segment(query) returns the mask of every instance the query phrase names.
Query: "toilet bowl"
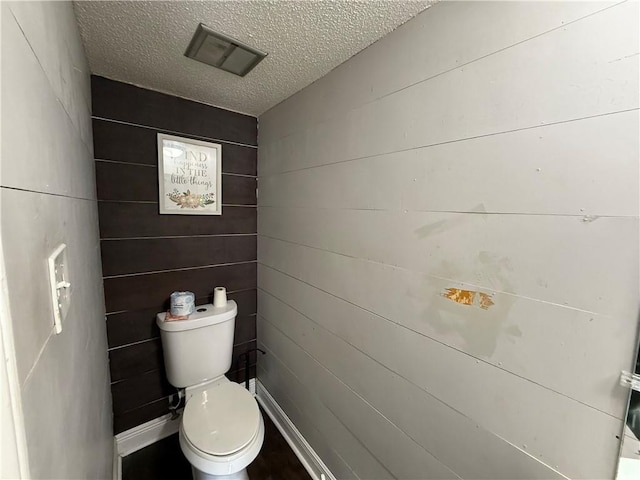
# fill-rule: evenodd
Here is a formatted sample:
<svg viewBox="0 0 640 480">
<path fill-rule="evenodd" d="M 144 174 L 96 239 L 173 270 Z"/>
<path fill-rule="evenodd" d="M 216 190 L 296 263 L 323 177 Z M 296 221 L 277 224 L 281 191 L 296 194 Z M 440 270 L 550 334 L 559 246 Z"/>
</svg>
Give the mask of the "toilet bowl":
<svg viewBox="0 0 640 480">
<path fill-rule="evenodd" d="M 167 321 L 164 313 L 157 314 L 157 324 L 160 329 L 167 376 L 170 383 L 177 388 L 184 388 L 186 402 L 179 429 L 179 441 L 182 452 L 192 466 L 193 479 L 198 480 L 230 479 L 249 480 L 246 468 L 258 455 L 264 439 L 264 423 L 257 402 L 251 393 L 240 385 L 230 381 L 224 375 L 231 365 L 234 329 L 237 306 L 231 299 L 223 308 L 209 304 L 200 306 L 186 320 Z"/>
<path fill-rule="evenodd" d="M 180 446 L 183 453 L 192 466 L 194 479 L 200 480 L 209 479 L 248 479 L 246 468 L 258 455 L 264 439 L 264 423 L 256 401 L 246 389 L 227 380 L 194 393 L 187 401 L 180 426 L 179 435 Z"/>
</svg>

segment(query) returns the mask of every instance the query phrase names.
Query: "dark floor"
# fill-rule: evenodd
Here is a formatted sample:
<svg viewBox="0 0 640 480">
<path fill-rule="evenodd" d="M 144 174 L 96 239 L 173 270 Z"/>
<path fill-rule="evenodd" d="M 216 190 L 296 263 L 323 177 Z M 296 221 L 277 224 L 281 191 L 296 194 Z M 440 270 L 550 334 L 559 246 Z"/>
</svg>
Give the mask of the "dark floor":
<svg viewBox="0 0 640 480">
<path fill-rule="evenodd" d="M 123 458 L 122 463 L 122 480 L 191 480 L 191 467 L 182 454 L 178 440 L 178 434 L 175 434 Z M 265 438 L 260 454 L 248 468 L 248 472 L 251 480 L 312 480 L 309 475 L 266 413 L 262 411 L 265 427 Z"/>
</svg>

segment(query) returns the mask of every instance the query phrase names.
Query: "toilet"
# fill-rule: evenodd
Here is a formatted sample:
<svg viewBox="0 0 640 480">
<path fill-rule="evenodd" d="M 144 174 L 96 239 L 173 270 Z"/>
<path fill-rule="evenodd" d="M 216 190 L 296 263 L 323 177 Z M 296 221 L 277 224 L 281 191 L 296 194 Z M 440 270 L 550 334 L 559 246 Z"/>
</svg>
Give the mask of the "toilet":
<svg viewBox="0 0 640 480">
<path fill-rule="evenodd" d="M 224 375 L 230 369 L 237 307 L 235 301 L 228 301 L 224 307 L 216 307 L 212 304 L 199 306 L 187 320 L 165 321 L 166 313 L 157 314 L 156 322 L 161 332 L 167 378 L 174 387 L 184 390 L 186 402 L 179 429 L 179 441 L 182 452 L 191 465 L 194 480 L 217 479 L 249 480 L 246 468 L 258 455 L 264 439 L 264 423 L 256 401 L 250 392 L 238 384 L 228 380 Z"/>
</svg>

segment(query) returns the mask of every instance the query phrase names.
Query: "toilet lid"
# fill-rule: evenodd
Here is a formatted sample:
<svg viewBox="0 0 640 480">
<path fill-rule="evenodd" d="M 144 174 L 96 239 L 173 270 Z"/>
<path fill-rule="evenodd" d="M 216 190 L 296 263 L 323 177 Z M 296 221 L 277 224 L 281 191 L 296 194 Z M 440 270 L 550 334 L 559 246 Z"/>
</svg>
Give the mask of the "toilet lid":
<svg viewBox="0 0 640 480">
<path fill-rule="evenodd" d="M 210 455 L 229 455 L 245 447 L 255 436 L 259 427 L 260 413 L 256 401 L 248 391 L 237 383 L 229 382 L 212 387 L 194 395 L 187 403 L 183 415 L 183 429 L 184 433 L 193 446 Z"/>
</svg>

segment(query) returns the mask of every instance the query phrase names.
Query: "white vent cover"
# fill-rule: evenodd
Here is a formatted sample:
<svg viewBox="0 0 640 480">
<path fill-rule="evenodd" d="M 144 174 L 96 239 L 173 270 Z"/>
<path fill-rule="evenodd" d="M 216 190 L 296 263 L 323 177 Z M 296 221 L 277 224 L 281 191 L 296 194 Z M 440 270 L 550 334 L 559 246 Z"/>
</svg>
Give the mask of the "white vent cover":
<svg viewBox="0 0 640 480">
<path fill-rule="evenodd" d="M 243 77 L 248 73 L 261 61 L 265 58 L 267 54 L 258 50 L 243 44 L 236 40 L 221 33 L 215 32 L 206 26 L 200 23 L 184 55 L 198 61 Z"/>
</svg>

